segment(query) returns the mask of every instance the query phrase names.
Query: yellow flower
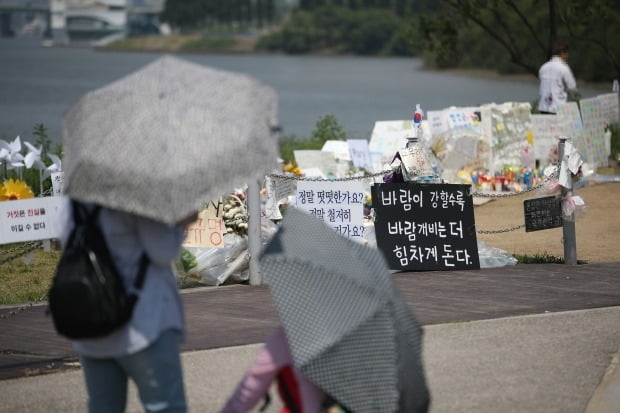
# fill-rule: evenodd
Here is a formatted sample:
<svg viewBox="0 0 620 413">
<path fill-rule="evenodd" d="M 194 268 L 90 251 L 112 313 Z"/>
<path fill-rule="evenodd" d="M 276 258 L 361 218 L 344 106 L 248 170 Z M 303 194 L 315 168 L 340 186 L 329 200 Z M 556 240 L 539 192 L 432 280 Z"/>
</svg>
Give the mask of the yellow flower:
<svg viewBox="0 0 620 413">
<path fill-rule="evenodd" d="M 18 200 L 22 199 L 33 198 L 34 195 L 31 189 L 25 182 L 12 179 L 7 180 L 0 187 L 0 201 L 9 200 Z"/>
<path fill-rule="evenodd" d="M 290 172 L 293 171 L 294 167 L 294 165 L 290 163 L 288 163 L 288 164 L 284 166 L 283 170 L 286 172 Z"/>
<path fill-rule="evenodd" d="M 302 175 L 302 170 L 300 168 L 296 167 L 291 171 L 296 175 Z"/>
</svg>

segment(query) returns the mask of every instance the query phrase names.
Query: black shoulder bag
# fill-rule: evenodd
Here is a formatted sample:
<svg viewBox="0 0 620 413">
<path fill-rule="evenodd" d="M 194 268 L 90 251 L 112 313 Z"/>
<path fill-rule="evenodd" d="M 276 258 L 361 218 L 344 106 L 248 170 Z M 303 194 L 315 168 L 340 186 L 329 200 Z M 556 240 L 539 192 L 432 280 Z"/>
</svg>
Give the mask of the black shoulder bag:
<svg viewBox="0 0 620 413">
<path fill-rule="evenodd" d="M 103 337 L 125 325 L 131 318 L 138 296 L 135 292 L 127 293 L 123 280 L 112 258 L 103 234 L 96 221 L 101 207 L 96 206 L 90 214 L 85 206 L 76 201 L 72 201 L 74 225 L 56 269 L 55 275 L 48 293 L 49 313 L 52 317 L 56 331 L 61 335 L 71 339 L 86 339 Z M 142 288 L 149 261 L 147 254 L 143 252 L 134 285 L 136 292 Z"/>
</svg>

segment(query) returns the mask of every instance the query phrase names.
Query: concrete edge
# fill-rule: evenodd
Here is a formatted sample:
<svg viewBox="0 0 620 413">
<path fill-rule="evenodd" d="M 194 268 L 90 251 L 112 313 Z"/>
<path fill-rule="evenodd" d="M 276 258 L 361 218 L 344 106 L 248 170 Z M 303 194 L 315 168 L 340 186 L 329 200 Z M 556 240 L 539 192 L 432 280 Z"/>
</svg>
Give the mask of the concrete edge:
<svg viewBox="0 0 620 413">
<path fill-rule="evenodd" d="M 615 413 L 620 412 L 620 370 L 618 367 L 620 360 L 620 350 L 613 355 L 611 362 L 604 374 L 600 383 L 595 390 L 583 413 Z"/>
<path fill-rule="evenodd" d="M 571 310 L 561 311 L 546 311 L 542 313 L 514 315 L 503 317 L 492 318 L 476 320 L 477 319 L 467 320 L 459 320 L 451 322 L 432 324 L 428 324 L 421 326 L 425 329 L 434 328 L 439 328 L 448 325 L 455 325 L 473 323 L 493 323 L 504 320 L 516 319 L 550 317 L 559 316 L 574 313 L 579 313 L 613 310 L 611 309 L 620 310 L 620 306 L 607 306 L 605 307 L 600 307 Z"/>
</svg>

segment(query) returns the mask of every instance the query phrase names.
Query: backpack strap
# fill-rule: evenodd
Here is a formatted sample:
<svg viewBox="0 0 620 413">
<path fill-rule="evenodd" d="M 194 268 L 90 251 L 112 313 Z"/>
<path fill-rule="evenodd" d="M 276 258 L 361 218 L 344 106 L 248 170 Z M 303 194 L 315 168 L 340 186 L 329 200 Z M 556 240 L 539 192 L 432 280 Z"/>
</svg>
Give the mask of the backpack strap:
<svg viewBox="0 0 620 413">
<path fill-rule="evenodd" d="M 140 290 L 142 288 L 144 281 L 148 265 L 150 261 L 148 256 L 144 251 L 141 257 L 140 264 L 137 276 L 134 283 L 134 287 L 136 290 Z"/>
<path fill-rule="evenodd" d="M 101 209 L 101 205 L 95 204 L 93 209 L 89 214 L 84 204 L 76 200 L 72 200 L 73 217 L 75 223 L 83 224 L 84 223 L 93 224 L 97 218 Z M 134 288 L 139 291 L 143 286 L 147 268 L 150 261 L 147 254 L 143 253 L 140 260 L 139 269 L 134 284 Z"/>
<path fill-rule="evenodd" d="M 77 200 L 72 200 L 72 206 L 74 222 L 77 224 L 82 224 L 86 223 L 90 224 L 94 223 L 97 218 L 101 208 L 100 205 L 95 204 L 93 210 L 89 213 L 85 205 Z"/>
</svg>

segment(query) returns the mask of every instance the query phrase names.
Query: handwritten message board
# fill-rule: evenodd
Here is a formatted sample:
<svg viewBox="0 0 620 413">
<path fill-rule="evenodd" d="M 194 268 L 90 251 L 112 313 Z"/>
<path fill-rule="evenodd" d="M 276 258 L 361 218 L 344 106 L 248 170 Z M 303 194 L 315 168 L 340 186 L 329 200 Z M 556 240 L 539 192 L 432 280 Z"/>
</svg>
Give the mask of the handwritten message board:
<svg viewBox="0 0 620 413">
<path fill-rule="evenodd" d="M 298 181 L 296 196 L 296 206 L 316 217 L 341 235 L 351 239 L 361 241 L 364 235 L 363 214 L 363 206 L 364 200 L 363 183 L 359 181 Z"/>
<path fill-rule="evenodd" d="M 409 182 L 393 184 L 376 184 L 371 187 L 373 207 L 375 211 L 375 231 L 378 247 L 383 253 L 390 268 L 394 270 L 410 271 L 421 270 L 455 270 L 480 268 L 473 209 L 473 199 L 470 193 L 470 185 L 440 184 L 423 184 Z"/>
<path fill-rule="evenodd" d="M 220 248 L 224 246 L 224 239 L 223 239 L 225 228 L 222 214 L 223 203 L 220 198 L 219 200 L 213 201 L 206 205 L 204 209 L 200 212 L 197 220 L 186 229 L 183 245 L 187 247 L 214 248 Z"/>
<path fill-rule="evenodd" d="M 574 146 L 578 149 L 579 153 L 587 159 L 587 143 L 584 138 L 583 125 L 581 121 L 581 117 L 578 106 L 576 102 L 568 102 L 559 106 L 557 111 L 558 135 L 570 138 Z"/>
<path fill-rule="evenodd" d="M 561 206 L 561 201 L 559 197 L 553 196 L 546 197 L 536 198 L 524 201 L 524 211 L 526 232 L 529 232 L 560 227 L 563 225 Z"/>
<path fill-rule="evenodd" d="M 379 172 L 374 170 L 373 164 L 367 140 L 363 139 L 349 139 L 347 141 L 350 155 L 353 165 L 358 168 L 362 168 L 368 172 Z"/>
<path fill-rule="evenodd" d="M 606 150 L 604 136 L 606 121 L 603 115 L 601 101 L 597 97 L 593 98 L 583 99 L 580 102 L 580 110 L 583 128 L 583 141 L 585 144 L 586 153 L 585 154 L 587 161 L 591 166 L 607 166 L 609 154 Z M 578 150 L 582 148 L 577 144 Z"/>
<path fill-rule="evenodd" d="M 533 136 L 533 143 L 535 158 L 547 162 L 549 161 L 551 150 L 558 147 L 558 140 L 559 132 L 557 115 L 537 114 L 531 114 L 531 128 Z"/>
<path fill-rule="evenodd" d="M 619 97 L 618 93 L 611 93 L 607 94 L 599 95 L 597 97 L 600 103 L 601 111 L 603 118 L 607 124 L 616 124 L 620 123 L 620 110 Z"/>
<path fill-rule="evenodd" d="M 405 146 L 407 141 L 406 134 L 411 130 L 412 120 L 394 120 L 392 121 L 379 121 L 375 122 L 369 143 L 369 152 L 381 155 L 379 165 L 391 163 L 394 155 L 397 151 Z"/>
<path fill-rule="evenodd" d="M 304 174 L 311 169 L 316 169 L 320 171 L 320 174 L 328 178 L 335 177 L 344 176 L 349 168 L 349 162 L 338 160 L 333 153 L 319 150 L 294 150 L 295 161 Z"/>
<path fill-rule="evenodd" d="M 34 198 L 24 200 L 6 201 L 0 202 L 0 244 L 58 238 L 61 230 L 60 221 L 60 214 L 64 198 L 60 196 L 54 196 L 50 197 Z"/>
</svg>

